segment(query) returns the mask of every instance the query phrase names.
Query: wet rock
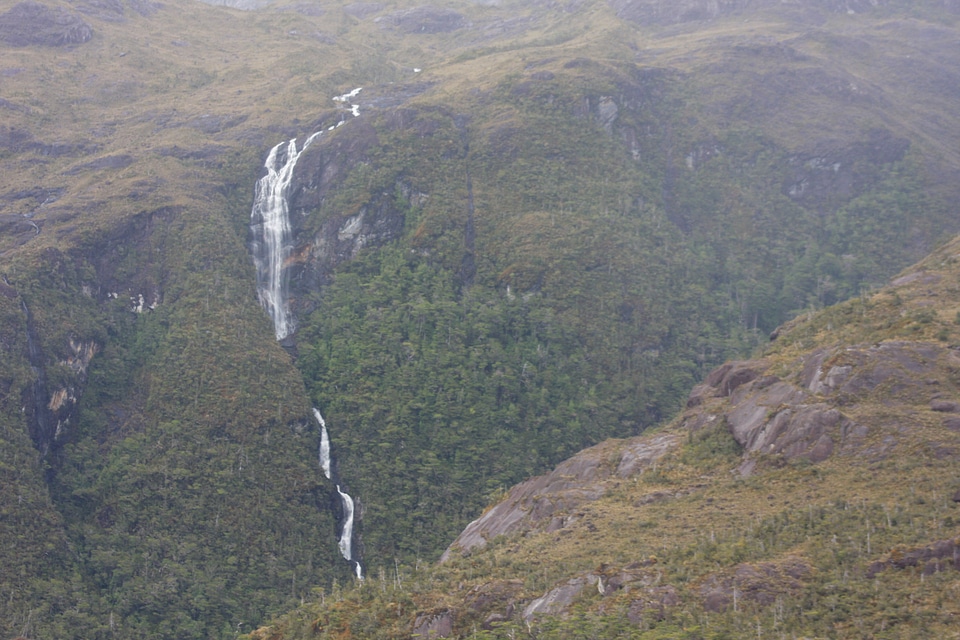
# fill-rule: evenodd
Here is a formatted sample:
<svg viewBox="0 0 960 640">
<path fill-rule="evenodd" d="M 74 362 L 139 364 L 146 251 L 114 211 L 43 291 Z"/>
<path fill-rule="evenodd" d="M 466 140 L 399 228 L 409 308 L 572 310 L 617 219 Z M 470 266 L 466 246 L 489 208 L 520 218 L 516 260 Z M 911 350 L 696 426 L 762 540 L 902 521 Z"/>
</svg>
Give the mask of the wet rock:
<svg viewBox="0 0 960 640">
<path fill-rule="evenodd" d="M 59 47 L 81 44 L 90 40 L 93 34 L 92 28 L 78 16 L 60 7 L 54 8 L 35 2 L 20 2 L 5 13 L 0 14 L 0 42 L 19 47 L 33 45 Z"/>
<path fill-rule="evenodd" d="M 597 121 L 608 133 L 612 132 L 612 128 L 619 112 L 619 108 L 614 100 L 609 97 L 605 96 L 601 97 L 597 109 Z"/>
</svg>

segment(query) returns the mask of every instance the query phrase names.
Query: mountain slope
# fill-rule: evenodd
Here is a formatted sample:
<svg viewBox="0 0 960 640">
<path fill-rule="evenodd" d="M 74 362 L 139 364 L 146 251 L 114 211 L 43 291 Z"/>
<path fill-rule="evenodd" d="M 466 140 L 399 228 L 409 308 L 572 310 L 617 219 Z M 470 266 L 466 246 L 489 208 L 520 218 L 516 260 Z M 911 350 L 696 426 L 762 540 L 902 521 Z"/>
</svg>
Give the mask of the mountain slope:
<svg viewBox="0 0 960 640">
<path fill-rule="evenodd" d="M 727 363 L 714 371 L 689 396 L 687 409 L 662 429 L 628 440 L 611 440 L 581 452 L 551 472 L 518 485 L 459 536 L 438 565 L 379 573 L 362 585 L 300 608 L 250 638 L 352 637 L 558 637 L 715 638 L 778 635 L 813 637 L 950 637 L 959 611 L 949 594 L 957 587 L 957 452 L 960 445 L 960 358 L 957 354 L 960 262 L 960 239 L 953 240 L 875 294 L 841 304 L 789 323 L 759 359 Z"/>
<path fill-rule="evenodd" d="M 892 115 L 906 76 L 885 80 L 865 62 L 886 46 L 875 35 L 899 32 L 900 22 L 821 15 L 820 29 L 772 11 L 751 14 L 760 25 L 743 26 L 742 18 L 686 25 L 680 33 L 645 30 L 613 19 L 603 5 L 575 11 L 584 34 L 568 32 L 562 43 L 475 50 L 432 72 L 448 80 L 415 96 L 402 110 L 375 112 L 319 138 L 305 153 L 294 180 L 294 265 L 291 269 L 292 306 L 301 323 L 296 339 L 300 365 L 315 401 L 339 421 L 340 461 L 364 502 L 363 541 L 370 562 L 431 556 L 497 491 L 604 437 L 635 434 L 671 415 L 693 383 L 726 358 L 743 352 L 799 309 L 822 306 L 866 290 L 924 252 L 955 224 L 946 183 L 932 177 L 933 166 L 953 167 L 907 123 Z M 638 47 L 662 45 L 648 61 Z M 379 98 L 360 92 L 361 111 Z"/>
<path fill-rule="evenodd" d="M 942 3 L 686 3 L 674 14 L 651 2 L 390 4 L 282 3 L 249 13 L 185 2 L 3 2 L 0 6 L 0 349 L 4 561 L 0 566 L 3 632 L 28 637 L 228 637 L 351 575 L 335 548 L 342 517 L 338 492 L 316 463 L 320 437 L 311 404 L 327 415 L 343 487 L 360 498 L 358 544 L 370 569 L 433 558 L 502 489 L 608 437 L 634 435 L 672 415 L 694 383 L 795 313 L 867 291 L 956 230 L 956 10 Z M 280 346 L 258 301 L 247 235 L 254 184 L 272 145 L 323 130 L 299 162 L 290 196 L 295 237 L 286 271 L 298 331 Z M 357 118 L 350 103 L 332 100 L 358 87 Z"/>
</svg>

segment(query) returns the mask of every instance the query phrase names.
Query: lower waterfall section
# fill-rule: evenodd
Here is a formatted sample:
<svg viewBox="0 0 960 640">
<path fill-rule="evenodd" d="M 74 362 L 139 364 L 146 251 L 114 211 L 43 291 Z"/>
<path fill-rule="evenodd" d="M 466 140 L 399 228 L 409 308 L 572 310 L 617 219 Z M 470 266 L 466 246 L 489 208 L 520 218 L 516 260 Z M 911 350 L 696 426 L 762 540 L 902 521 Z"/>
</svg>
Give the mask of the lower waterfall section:
<svg viewBox="0 0 960 640">
<path fill-rule="evenodd" d="M 338 539 L 338 546 L 342 556 L 353 565 L 354 572 L 358 579 L 363 580 L 363 575 L 361 563 L 353 554 L 353 537 L 355 504 L 353 498 L 341 489 L 338 479 L 334 479 L 331 451 L 329 437 L 324 418 L 318 409 L 313 408 L 313 412 L 321 430 L 321 436 L 319 456 L 319 463 L 326 478 L 336 483 L 337 492 L 341 500 L 343 515 L 341 530 Z"/>
</svg>

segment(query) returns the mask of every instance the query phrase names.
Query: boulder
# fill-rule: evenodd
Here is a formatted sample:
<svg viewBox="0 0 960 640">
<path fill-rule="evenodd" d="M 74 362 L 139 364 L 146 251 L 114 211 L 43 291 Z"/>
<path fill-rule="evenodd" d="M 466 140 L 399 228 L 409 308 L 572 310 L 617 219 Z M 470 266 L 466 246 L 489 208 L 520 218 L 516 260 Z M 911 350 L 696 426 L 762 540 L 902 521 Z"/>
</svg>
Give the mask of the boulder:
<svg viewBox="0 0 960 640">
<path fill-rule="evenodd" d="M 951 413 L 960 413 L 960 402 L 947 401 L 943 400 L 935 400 L 931 402 L 931 410 L 938 412 Z"/>
<path fill-rule="evenodd" d="M 560 614 L 578 597 L 590 581 L 584 576 L 577 576 L 548 591 L 542 596 L 534 600 L 524 609 L 522 617 L 525 621 L 530 622 L 537 616 L 551 616 Z"/>
</svg>

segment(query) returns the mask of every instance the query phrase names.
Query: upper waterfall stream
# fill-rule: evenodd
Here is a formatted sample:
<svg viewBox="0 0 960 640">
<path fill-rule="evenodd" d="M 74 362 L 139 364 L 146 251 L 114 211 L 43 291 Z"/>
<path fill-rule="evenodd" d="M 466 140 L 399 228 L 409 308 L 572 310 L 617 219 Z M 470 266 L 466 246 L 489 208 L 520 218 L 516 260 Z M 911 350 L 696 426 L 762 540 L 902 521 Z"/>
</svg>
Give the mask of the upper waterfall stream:
<svg viewBox="0 0 960 640">
<path fill-rule="evenodd" d="M 251 221 L 253 236 L 252 250 L 257 273 L 257 284 L 260 301 L 273 321 L 277 340 L 283 340 L 294 331 L 295 325 L 287 304 L 288 282 L 285 263 L 292 249 L 287 195 L 297 161 L 304 150 L 321 134 L 317 132 L 310 136 L 298 152 L 296 138 L 272 148 L 265 162 L 266 175 L 257 182 Z"/>
</svg>

